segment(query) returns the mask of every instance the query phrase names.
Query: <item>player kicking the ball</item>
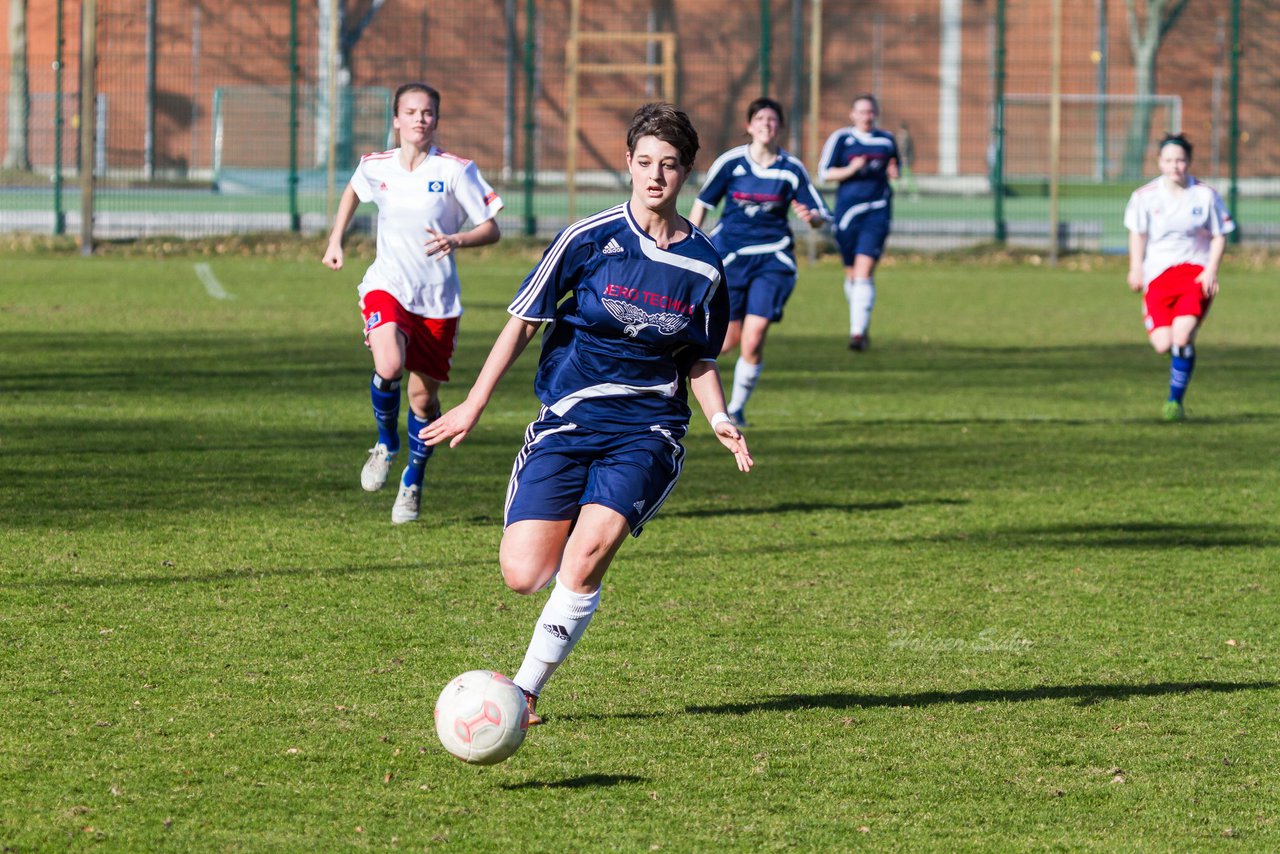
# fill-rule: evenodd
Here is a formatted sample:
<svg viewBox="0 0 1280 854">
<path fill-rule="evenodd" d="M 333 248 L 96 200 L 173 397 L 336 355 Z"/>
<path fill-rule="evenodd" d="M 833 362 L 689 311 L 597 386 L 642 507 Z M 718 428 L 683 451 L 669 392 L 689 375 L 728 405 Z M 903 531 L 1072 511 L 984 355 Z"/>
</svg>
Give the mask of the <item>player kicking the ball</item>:
<svg viewBox="0 0 1280 854">
<path fill-rule="evenodd" d="M 1171 353 L 1169 398 L 1164 405 L 1163 416 L 1166 421 L 1182 421 L 1185 417 L 1183 402 L 1196 360 L 1195 342 L 1198 331 L 1220 287 L 1216 276 L 1225 250 L 1226 236 L 1236 227 L 1217 192 L 1188 174 L 1193 152 L 1191 144 L 1182 134 L 1166 136 L 1159 144 L 1158 165 L 1162 175 L 1135 191 L 1129 199 L 1123 221 L 1130 234 L 1128 284 L 1133 291 L 1144 293 L 1144 323 L 1152 346 L 1159 353 Z"/>
<path fill-rule="evenodd" d="M 461 313 L 460 284 L 453 255 L 457 249 L 494 244 L 501 235 L 495 217 L 504 205 L 473 163 L 446 152 L 433 144 L 441 100 L 436 90 L 419 82 L 402 85 L 394 95 L 393 126 L 400 136 L 401 147 L 363 157 L 341 198 L 323 262 L 333 270 L 341 270 L 345 259 L 341 241 L 359 203 L 373 201 L 379 208 L 376 257 L 358 288 L 367 345 L 375 362 L 369 390 L 379 436 L 361 471 L 361 486 L 371 493 L 382 489 L 400 444 L 398 429 L 402 373 L 408 368 L 408 430 L 409 458 L 401 476 L 390 520 L 397 524 L 418 520 L 425 465 L 433 450 L 418 439 L 419 431 L 440 413 L 438 389 L 447 382 Z M 467 232 L 458 231 L 467 220 L 477 224 Z"/>
<path fill-rule="evenodd" d="M 500 380 L 545 322 L 554 324 L 544 338 L 534 388 L 544 406 L 528 428 L 508 485 L 499 560 L 506 585 L 521 594 L 533 594 L 556 580 L 514 681 L 527 695 L 533 723 L 541 723 L 533 708 L 546 683 L 583 635 L 598 606 L 603 576 L 627 535 L 638 536 L 674 488 L 681 471 L 691 411 L 686 397 L 691 390 L 717 437 L 744 473 L 753 467 L 745 439 L 727 417 L 717 364 L 729 316 L 721 259 L 709 240 L 676 212 L 677 197 L 694 163 L 699 139 L 687 116 L 669 104 L 648 104 L 637 111 L 628 130 L 626 158 L 632 186 L 630 201 L 575 223 L 559 234 L 524 282 L 508 309 L 510 315 L 466 400 L 421 431 L 429 446 L 448 440 L 455 447 L 474 428 Z"/>
</svg>

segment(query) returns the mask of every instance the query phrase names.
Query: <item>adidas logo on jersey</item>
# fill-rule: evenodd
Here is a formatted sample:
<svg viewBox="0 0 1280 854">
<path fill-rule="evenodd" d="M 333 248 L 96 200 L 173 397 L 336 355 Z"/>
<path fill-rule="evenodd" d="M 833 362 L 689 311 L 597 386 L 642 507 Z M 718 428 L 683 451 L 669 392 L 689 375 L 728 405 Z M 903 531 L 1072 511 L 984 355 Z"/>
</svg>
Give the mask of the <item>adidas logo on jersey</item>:
<svg viewBox="0 0 1280 854">
<path fill-rule="evenodd" d="M 388 187 L 385 181 L 384 181 L 380 183 L 379 188 L 380 191 L 387 191 Z"/>
<path fill-rule="evenodd" d="M 601 253 L 610 255 L 617 254 L 622 254 L 624 251 L 620 244 L 616 240 L 611 238 L 609 242 L 601 249 Z"/>
<path fill-rule="evenodd" d="M 745 168 L 740 164 L 734 168 L 733 175 L 738 178 L 747 174 Z"/>
<path fill-rule="evenodd" d="M 568 630 L 564 625 L 549 624 L 543 624 L 542 628 L 554 636 L 563 641 L 569 641 L 571 638 Z"/>
</svg>

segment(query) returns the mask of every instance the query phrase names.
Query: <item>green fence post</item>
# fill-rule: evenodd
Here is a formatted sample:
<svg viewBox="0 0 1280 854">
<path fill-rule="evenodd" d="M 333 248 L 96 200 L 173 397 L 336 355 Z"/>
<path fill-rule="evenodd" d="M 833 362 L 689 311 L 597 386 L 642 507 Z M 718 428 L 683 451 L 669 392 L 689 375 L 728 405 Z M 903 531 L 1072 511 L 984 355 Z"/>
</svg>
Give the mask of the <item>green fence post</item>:
<svg viewBox="0 0 1280 854">
<path fill-rule="evenodd" d="M 297 151 L 299 123 L 298 118 L 298 0 L 290 0 L 289 72 L 290 76 L 289 103 L 289 171 L 287 180 L 289 200 L 290 230 L 295 233 L 301 233 L 301 218 L 298 205 L 298 155 Z"/>
<path fill-rule="evenodd" d="M 1228 208 L 1232 216 L 1238 218 L 1238 167 L 1240 130 L 1239 121 L 1239 92 L 1241 47 L 1240 38 L 1240 0 L 1233 0 L 1231 14 L 1230 114 L 1229 176 Z M 1227 237 L 1231 243 L 1238 244 L 1241 239 L 1241 231 L 1238 227 Z"/>
<path fill-rule="evenodd" d="M 524 122 L 524 230 L 525 236 L 535 236 L 537 225 L 533 208 L 534 198 L 534 154 L 535 64 L 534 60 L 536 8 L 535 0 L 527 0 L 526 9 L 526 25 L 524 45 L 524 83 L 525 87 Z"/>
<path fill-rule="evenodd" d="M 1007 228 L 1003 202 L 1005 193 L 1003 167 L 1004 163 L 1005 129 L 1006 24 L 1006 0 L 996 0 L 996 14 L 994 92 L 993 153 L 990 178 L 993 200 L 994 237 L 997 242 L 1004 243 L 1007 239 Z"/>
<path fill-rule="evenodd" d="M 63 165 L 62 161 L 63 147 L 63 88 L 64 4 L 63 0 L 57 0 L 56 11 L 55 58 L 54 69 L 55 89 L 53 193 L 54 199 L 54 235 L 59 236 L 65 234 L 66 226 L 66 216 L 63 204 Z"/>
<path fill-rule="evenodd" d="M 771 27 L 770 0 L 761 0 L 761 35 L 760 50 L 761 96 L 768 96 L 771 84 L 770 74 L 771 60 L 771 44 L 772 38 Z"/>
</svg>

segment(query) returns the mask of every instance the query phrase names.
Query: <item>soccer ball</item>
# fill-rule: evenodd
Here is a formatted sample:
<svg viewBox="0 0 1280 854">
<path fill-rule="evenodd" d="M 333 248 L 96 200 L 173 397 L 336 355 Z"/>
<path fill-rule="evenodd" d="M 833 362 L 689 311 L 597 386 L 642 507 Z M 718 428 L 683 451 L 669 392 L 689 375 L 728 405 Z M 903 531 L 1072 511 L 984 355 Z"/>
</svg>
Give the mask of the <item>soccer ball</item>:
<svg viewBox="0 0 1280 854">
<path fill-rule="evenodd" d="M 472 764 L 487 765 L 499 763 L 514 754 L 523 741 L 529 724 L 529 712 L 523 692 L 511 680 L 499 673 L 487 670 L 472 670 L 459 675 L 447 684 L 439 696 L 434 711 L 437 734 L 444 748 L 457 758 Z"/>
</svg>

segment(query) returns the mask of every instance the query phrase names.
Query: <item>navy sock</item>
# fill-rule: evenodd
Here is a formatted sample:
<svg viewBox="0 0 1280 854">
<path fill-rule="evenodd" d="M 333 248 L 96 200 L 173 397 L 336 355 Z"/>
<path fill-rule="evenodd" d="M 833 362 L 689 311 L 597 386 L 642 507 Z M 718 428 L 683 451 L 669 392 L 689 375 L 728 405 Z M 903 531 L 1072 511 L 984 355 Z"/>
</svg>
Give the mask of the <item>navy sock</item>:
<svg viewBox="0 0 1280 854">
<path fill-rule="evenodd" d="M 370 389 L 373 412 L 378 427 L 379 441 L 392 453 L 398 452 L 399 446 L 398 423 L 400 405 L 400 378 L 386 379 L 375 372 L 372 376 Z"/>
<path fill-rule="evenodd" d="M 1169 400 L 1182 403 L 1194 369 L 1195 361 L 1195 351 L 1193 345 L 1189 344 L 1184 346 L 1175 346 L 1171 348 Z"/>
<path fill-rule="evenodd" d="M 403 486 L 422 485 L 425 473 L 425 465 L 434 452 L 434 447 L 428 446 L 418 438 L 418 433 L 433 420 L 439 417 L 438 411 L 426 419 L 420 419 L 411 407 L 407 415 L 409 456 L 408 463 L 403 473 L 401 481 Z"/>
</svg>

